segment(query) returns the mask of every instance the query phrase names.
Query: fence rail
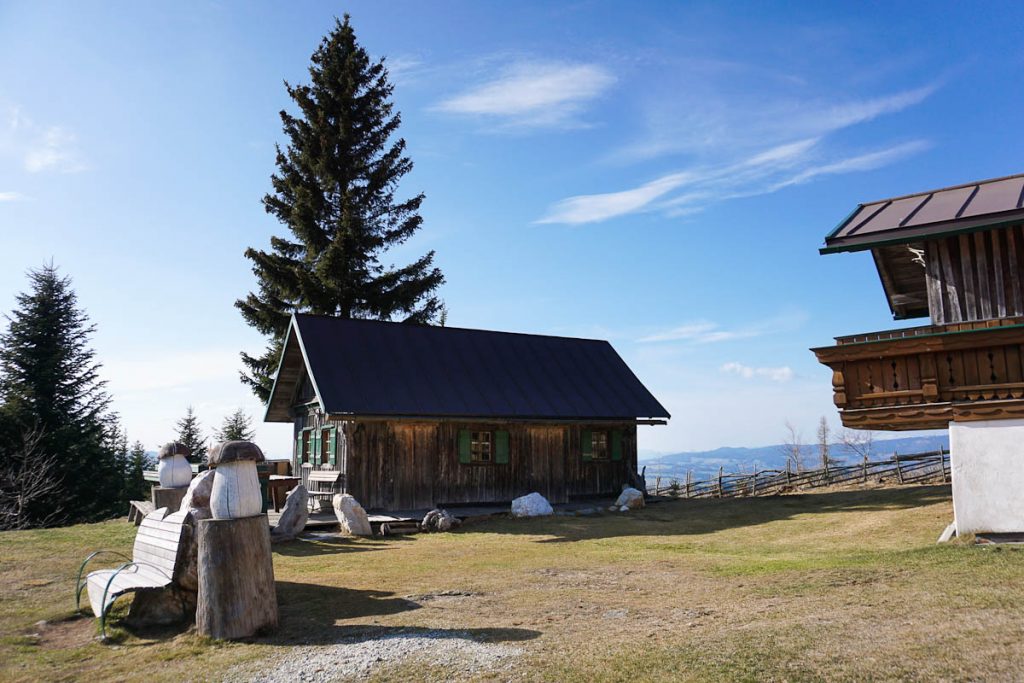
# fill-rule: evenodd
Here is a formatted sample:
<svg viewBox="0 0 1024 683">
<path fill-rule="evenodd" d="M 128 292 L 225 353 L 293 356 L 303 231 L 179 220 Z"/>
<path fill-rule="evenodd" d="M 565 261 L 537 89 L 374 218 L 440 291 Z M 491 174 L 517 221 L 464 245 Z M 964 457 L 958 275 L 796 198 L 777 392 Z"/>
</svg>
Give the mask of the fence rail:
<svg viewBox="0 0 1024 683">
<path fill-rule="evenodd" d="M 690 471 L 684 480 L 659 476 L 648 487 L 648 493 L 684 498 L 699 498 L 716 497 L 721 498 L 779 494 L 791 491 L 858 482 L 892 482 L 903 484 L 937 483 L 950 481 L 950 462 L 948 449 L 929 453 L 902 455 L 895 453 L 889 458 L 878 460 L 864 459 L 861 463 L 836 465 L 810 470 L 793 471 L 789 466 L 784 470 L 768 469 L 746 473 L 726 473 L 720 468 L 718 475 L 712 478 L 694 481 Z"/>
</svg>

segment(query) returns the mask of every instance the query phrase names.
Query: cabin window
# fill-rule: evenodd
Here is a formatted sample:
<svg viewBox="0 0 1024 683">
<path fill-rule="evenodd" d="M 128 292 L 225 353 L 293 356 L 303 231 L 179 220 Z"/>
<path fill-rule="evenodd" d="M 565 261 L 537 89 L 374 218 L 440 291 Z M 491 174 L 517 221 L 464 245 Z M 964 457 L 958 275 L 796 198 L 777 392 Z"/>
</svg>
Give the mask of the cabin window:
<svg viewBox="0 0 1024 683">
<path fill-rule="evenodd" d="M 503 465 L 509 463 L 509 432 L 501 430 L 460 430 L 458 436 L 458 454 L 460 463 L 484 465 L 493 464 Z"/>
<path fill-rule="evenodd" d="M 488 463 L 492 462 L 493 438 L 493 433 L 489 431 L 473 431 L 471 434 L 471 447 L 470 452 L 471 458 L 471 462 L 484 463 Z"/>
<path fill-rule="evenodd" d="M 582 430 L 581 435 L 581 450 L 584 461 L 600 461 L 613 460 L 617 461 L 622 459 L 622 430 Z"/>
</svg>

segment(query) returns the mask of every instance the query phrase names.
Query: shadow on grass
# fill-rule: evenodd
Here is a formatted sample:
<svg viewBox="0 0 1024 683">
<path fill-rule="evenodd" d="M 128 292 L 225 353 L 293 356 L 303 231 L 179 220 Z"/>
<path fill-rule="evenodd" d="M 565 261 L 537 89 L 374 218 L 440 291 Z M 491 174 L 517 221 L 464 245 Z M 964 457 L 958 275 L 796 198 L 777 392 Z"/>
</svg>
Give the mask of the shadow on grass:
<svg viewBox="0 0 1024 683">
<path fill-rule="evenodd" d="M 385 616 L 421 609 L 421 605 L 413 600 L 396 596 L 393 592 L 372 590 L 359 590 L 313 584 L 278 581 L 276 585 L 279 608 L 279 627 L 276 632 L 256 640 L 264 644 L 286 646 L 305 644 L 320 645 L 404 636 L 410 637 L 425 634 L 438 638 L 467 638 L 482 642 L 501 642 L 527 640 L 538 637 L 540 632 L 527 629 L 509 628 L 432 629 L 417 627 L 397 627 L 368 624 L 342 625 L 337 621 Z"/>
<path fill-rule="evenodd" d="M 389 536 L 386 541 L 378 539 L 368 539 L 356 540 L 341 536 L 325 535 L 300 537 L 291 541 L 272 544 L 272 549 L 275 554 L 292 557 L 304 557 L 378 551 L 387 549 L 397 541 L 405 541 L 412 540 L 399 536 Z"/>
<path fill-rule="evenodd" d="M 537 541 L 541 543 L 561 543 L 624 536 L 697 535 L 788 519 L 800 515 L 820 513 L 882 511 L 914 508 L 944 502 L 950 500 L 950 487 L 940 485 L 824 492 L 764 497 L 713 499 L 679 500 L 655 504 L 643 510 L 626 513 L 607 513 L 601 516 L 555 517 L 528 520 L 496 519 L 465 526 L 458 533 L 498 533 L 553 536 Z"/>
</svg>

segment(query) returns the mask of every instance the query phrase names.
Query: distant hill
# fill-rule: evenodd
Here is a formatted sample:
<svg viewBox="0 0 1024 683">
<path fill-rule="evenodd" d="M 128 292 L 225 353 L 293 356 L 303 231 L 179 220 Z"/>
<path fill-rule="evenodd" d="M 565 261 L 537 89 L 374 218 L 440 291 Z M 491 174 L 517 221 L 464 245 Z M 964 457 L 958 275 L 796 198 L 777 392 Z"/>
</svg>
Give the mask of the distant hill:
<svg viewBox="0 0 1024 683">
<path fill-rule="evenodd" d="M 688 470 L 692 470 L 695 479 L 703 479 L 716 474 L 721 466 L 726 473 L 770 469 L 785 469 L 786 457 L 782 444 L 754 448 L 724 447 L 709 451 L 687 452 L 655 456 L 639 456 L 640 467 L 646 466 L 648 481 L 655 477 L 684 479 Z M 949 448 L 948 434 L 927 435 L 874 441 L 872 459 L 889 458 L 895 451 L 904 454 L 914 454 Z M 842 461 L 860 461 L 859 457 L 842 444 L 836 443 L 830 446 L 831 456 Z M 819 459 L 817 445 L 805 445 L 802 449 L 805 467 L 817 467 Z"/>
</svg>

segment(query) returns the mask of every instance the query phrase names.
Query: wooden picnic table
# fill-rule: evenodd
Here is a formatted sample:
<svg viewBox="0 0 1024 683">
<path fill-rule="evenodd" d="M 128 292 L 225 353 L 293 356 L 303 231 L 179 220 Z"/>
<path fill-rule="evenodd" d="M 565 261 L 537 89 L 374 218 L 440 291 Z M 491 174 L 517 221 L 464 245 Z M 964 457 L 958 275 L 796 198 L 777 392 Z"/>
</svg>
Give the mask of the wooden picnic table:
<svg viewBox="0 0 1024 683">
<path fill-rule="evenodd" d="M 299 477 L 276 475 L 270 475 L 267 481 L 268 493 L 271 503 L 275 512 L 279 512 L 288 491 L 298 485 L 301 481 Z"/>
</svg>

